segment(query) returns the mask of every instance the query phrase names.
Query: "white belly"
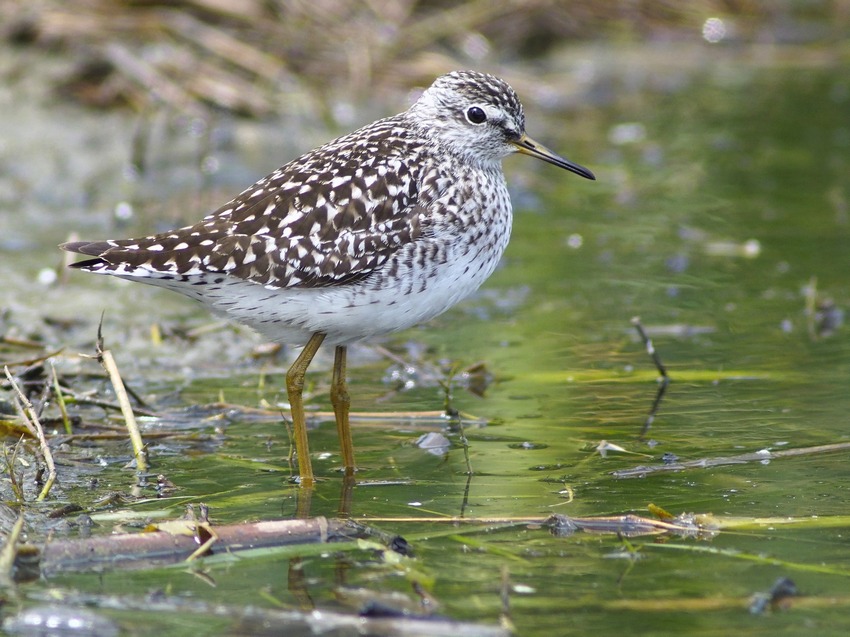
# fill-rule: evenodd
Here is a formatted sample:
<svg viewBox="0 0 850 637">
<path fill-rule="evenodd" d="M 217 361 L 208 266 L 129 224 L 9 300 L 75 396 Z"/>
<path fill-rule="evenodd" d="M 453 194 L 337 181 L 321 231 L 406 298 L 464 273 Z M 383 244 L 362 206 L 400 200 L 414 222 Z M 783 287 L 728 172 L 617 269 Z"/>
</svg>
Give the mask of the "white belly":
<svg viewBox="0 0 850 637">
<path fill-rule="evenodd" d="M 366 280 L 346 285 L 311 288 L 270 289 L 258 284 L 237 279 L 230 279 L 218 285 L 196 286 L 197 294 L 181 286 L 178 291 L 196 297 L 216 312 L 238 322 L 249 325 L 271 340 L 296 345 L 304 344 L 313 333 L 320 332 L 327 334 L 326 344 L 345 344 L 409 328 L 439 315 L 475 291 L 493 272 L 507 243 L 510 225 L 500 233 L 498 244 L 481 245 L 457 243 L 446 249 L 445 263 L 426 262 L 421 265 L 403 255 L 396 257 L 397 276 L 392 278 L 388 274 L 394 269 L 392 260 Z"/>
</svg>

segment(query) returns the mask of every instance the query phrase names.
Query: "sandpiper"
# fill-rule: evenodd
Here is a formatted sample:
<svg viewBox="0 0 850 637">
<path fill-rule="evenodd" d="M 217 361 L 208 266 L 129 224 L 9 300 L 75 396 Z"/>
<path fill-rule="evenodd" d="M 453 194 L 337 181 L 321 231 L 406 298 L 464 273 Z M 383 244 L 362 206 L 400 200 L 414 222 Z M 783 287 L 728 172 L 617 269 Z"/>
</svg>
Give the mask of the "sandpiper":
<svg viewBox="0 0 850 637">
<path fill-rule="evenodd" d="M 437 316 L 476 290 L 493 272 L 509 240 L 513 212 L 500 162 L 514 151 L 529 155 L 592 180 L 593 172 L 560 156 L 526 135 L 523 108 L 514 90 L 500 78 L 479 72 L 458 71 L 439 77 L 407 111 L 372 123 L 305 154 L 264 177 L 194 225 L 142 238 L 64 243 L 62 249 L 94 257 L 72 265 L 87 272 L 107 274 L 168 288 L 197 300 L 216 313 L 253 327 L 271 340 L 304 347 L 286 375 L 301 486 L 314 484 L 302 396 L 305 372 L 322 343 L 336 345 L 330 392 L 346 474 L 356 469 L 349 425 L 350 400 L 346 384 L 346 346 L 353 342 L 408 328 Z"/>
</svg>

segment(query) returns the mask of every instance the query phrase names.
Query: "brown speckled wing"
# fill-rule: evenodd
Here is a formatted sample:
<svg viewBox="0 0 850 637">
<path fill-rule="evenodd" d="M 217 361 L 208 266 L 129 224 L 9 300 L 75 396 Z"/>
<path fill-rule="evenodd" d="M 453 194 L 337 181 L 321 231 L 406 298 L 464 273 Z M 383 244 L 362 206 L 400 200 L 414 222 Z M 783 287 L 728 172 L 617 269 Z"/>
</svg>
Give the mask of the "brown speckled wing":
<svg viewBox="0 0 850 637">
<path fill-rule="evenodd" d="M 145 238 L 66 244 L 65 249 L 97 257 L 75 265 L 79 268 L 128 276 L 189 276 L 210 273 L 223 273 L 273 288 L 310 287 L 338 285 L 362 279 L 389 259 L 398 249 L 418 238 L 424 209 L 417 204 L 421 149 L 412 139 L 409 131 L 398 117 L 381 120 L 314 150 L 265 177 L 195 225 Z"/>
</svg>

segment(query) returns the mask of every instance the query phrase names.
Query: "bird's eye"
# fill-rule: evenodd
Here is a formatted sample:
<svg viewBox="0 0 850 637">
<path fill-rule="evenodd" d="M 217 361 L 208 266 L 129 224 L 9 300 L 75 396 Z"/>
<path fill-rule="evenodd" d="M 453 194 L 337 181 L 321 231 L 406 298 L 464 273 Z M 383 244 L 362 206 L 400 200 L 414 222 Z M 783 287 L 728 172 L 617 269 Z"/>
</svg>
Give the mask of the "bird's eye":
<svg viewBox="0 0 850 637">
<path fill-rule="evenodd" d="M 481 124 L 486 121 L 487 117 L 483 109 L 477 106 L 473 106 L 466 110 L 465 114 L 468 121 L 473 124 Z"/>
</svg>

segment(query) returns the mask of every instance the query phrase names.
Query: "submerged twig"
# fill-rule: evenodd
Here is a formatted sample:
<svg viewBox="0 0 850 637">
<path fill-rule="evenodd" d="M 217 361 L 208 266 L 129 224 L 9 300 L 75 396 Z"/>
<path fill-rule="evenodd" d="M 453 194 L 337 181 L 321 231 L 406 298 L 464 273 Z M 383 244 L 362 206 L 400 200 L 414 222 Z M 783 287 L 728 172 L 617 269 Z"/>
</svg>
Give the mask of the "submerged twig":
<svg viewBox="0 0 850 637">
<path fill-rule="evenodd" d="M 488 532 L 494 531 L 494 527 L 507 529 L 516 526 L 548 528 L 552 534 L 558 537 L 567 537 L 580 531 L 589 533 L 610 534 L 626 537 L 635 537 L 647 535 L 665 535 L 702 538 L 713 537 L 721 527 L 716 518 L 709 515 L 683 514 L 668 520 L 664 520 L 631 514 L 612 516 L 599 516 L 577 517 L 554 514 L 547 517 L 534 516 L 461 518 L 455 517 L 371 517 L 367 520 L 382 523 L 413 523 L 417 524 L 434 523 L 444 523 L 453 527 L 445 532 L 456 536 L 458 525 L 470 526 L 479 525 Z M 429 532 L 428 537 L 435 538 L 434 532 Z"/>
<path fill-rule="evenodd" d="M 665 366 L 663 364 L 651 340 L 644 329 L 642 325 L 639 317 L 635 316 L 631 320 L 632 325 L 634 326 L 643 342 L 647 352 L 651 358 L 661 376 L 659 387 L 652 405 L 639 434 L 639 438 L 643 438 L 653 423 L 659 409 L 661 402 L 669 384 L 671 382 Z"/>
<path fill-rule="evenodd" d="M 456 363 L 449 371 L 446 377 L 438 381 L 444 392 L 444 414 L 446 418 L 449 418 L 451 423 L 450 428 L 457 430 L 463 451 L 467 478 L 460 510 L 460 517 L 463 518 L 469 502 L 469 495 L 471 487 L 472 478 L 474 474 L 471 464 L 469 449 L 469 441 L 465 434 L 463 423 L 458 411 L 452 407 L 452 380 L 460 366 Z"/>
<path fill-rule="evenodd" d="M 126 424 L 132 445 L 137 470 L 144 473 L 148 468 L 145 448 L 126 389 L 120 375 L 118 368 L 111 351 L 103 347 L 102 325 L 103 319 L 102 316 L 98 328 L 96 350 L 98 359 L 108 374 L 112 384 Z"/>
<path fill-rule="evenodd" d="M 44 432 L 33 405 L 20 389 L 10 372 L 8 366 L 4 366 L 5 374 L 16 396 L 16 405 L 27 428 L 38 441 L 41 454 L 48 469 L 48 477 L 36 501 L 43 501 L 49 493 L 56 478 L 56 471 L 51 451 L 45 437 Z"/>
<path fill-rule="evenodd" d="M 804 288 L 804 314 L 806 318 L 807 332 L 811 341 L 816 341 L 818 337 L 816 326 L 817 285 L 817 276 L 812 276 L 807 284 Z"/>
<path fill-rule="evenodd" d="M 23 441 L 23 436 L 21 436 L 13 448 L 11 457 L 10 458 L 8 448 L 4 443 L 3 448 L 3 453 L 11 489 L 18 505 L 23 504 L 25 500 L 23 487 L 15 471 L 15 465 L 19 448 Z"/>
<path fill-rule="evenodd" d="M 439 637 L 511 637 L 512 633 L 498 626 L 447 619 L 439 616 L 386 616 L 379 614 L 368 616 L 324 608 L 319 611 L 312 606 L 306 610 L 287 610 L 272 608 L 262 608 L 257 604 L 236 603 L 232 604 L 206 602 L 190 596 L 161 594 L 135 597 L 112 595 L 83 594 L 68 591 L 63 593 L 62 604 L 85 608 L 104 609 L 108 612 L 135 612 L 142 616 L 177 616 L 186 622 L 221 622 L 234 627 L 231 634 L 276 635 L 370 635 L 374 637 L 418 636 Z M 8 620 L 13 627 L 20 624 L 19 614 Z M 44 634 L 20 629 L 15 634 Z M 267 598 L 279 604 L 279 600 L 267 594 Z M 25 624 L 28 630 L 32 624 Z M 297 577 L 293 572 L 290 577 Z"/>
<path fill-rule="evenodd" d="M 809 455 L 839 451 L 850 451 L 850 442 L 844 442 L 793 449 L 774 451 L 766 449 L 737 455 L 714 458 L 701 458 L 684 462 L 644 466 L 639 466 L 628 469 L 613 471 L 611 475 L 618 478 L 642 478 L 650 474 L 685 470 L 690 469 L 704 469 L 733 464 L 743 464 L 751 462 L 763 462 L 775 459 L 805 455 Z"/>
<path fill-rule="evenodd" d="M 836 575 L 842 577 L 850 577 L 850 571 L 839 564 L 823 563 L 808 563 L 785 560 L 760 552 L 749 552 L 734 548 L 699 545 L 692 543 L 685 544 L 669 543 L 648 543 L 644 545 L 647 549 L 677 550 L 695 554 L 721 555 L 728 558 L 777 567 L 824 575 Z"/>
<path fill-rule="evenodd" d="M 284 60 L 277 56 L 271 55 L 259 47 L 252 46 L 248 41 L 238 38 L 218 26 L 211 26 L 183 10 L 171 10 L 164 14 L 167 19 L 163 21 L 163 25 L 179 37 L 183 38 L 209 53 L 222 59 L 225 63 L 235 65 L 272 83 L 278 82 L 285 71 Z"/>
<path fill-rule="evenodd" d="M 0 550 L 0 585 L 7 586 L 14 582 L 14 578 L 15 558 L 17 554 L 17 543 L 24 525 L 24 515 L 22 511 L 5 540 L 5 542 Z"/>
<path fill-rule="evenodd" d="M 5 366 L 12 367 L 30 367 L 41 363 L 62 353 L 63 349 L 59 349 L 42 355 L 36 358 L 28 359 L 17 361 L 7 361 L 0 363 Z M 28 342 L 17 341 L 6 337 L 0 337 L 0 342 L 10 344 L 29 347 L 34 347 L 35 344 L 29 346 Z M 43 347 L 43 344 L 38 344 L 39 348 Z M 26 345 L 22 345 L 22 343 L 27 343 Z"/>
<path fill-rule="evenodd" d="M 512 634 L 515 632 L 515 627 L 511 618 L 510 597 L 511 587 L 509 567 L 503 563 L 501 570 L 501 602 L 500 625 Z"/>
<path fill-rule="evenodd" d="M 55 366 L 52 361 L 50 363 L 53 380 L 53 387 L 56 398 L 57 404 L 59 408 L 63 423 L 66 434 L 71 434 L 73 433 L 69 416 L 67 410 L 63 392 L 61 388 Z"/>
<path fill-rule="evenodd" d="M 100 570 L 106 565 L 113 569 L 148 568 L 180 563 L 191 555 L 196 555 L 198 547 L 198 526 L 207 527 L 202 537 L 205 541 L 212 530 L 208 523 L 181 520 L 176 522 L 164 522 L 154 525 L 149 532 L 120 534 L 78 539 L 56 540 L 45 545 L 41 554 L 41 571 L 46 578 L 61 572 L 93 570 Z M 374 537 L 367 527 L 345 520 L 317 517 L 307 519 L 275 520 L 214 527 L 218 559 L 226 560 L 243 551 L 289 547 L 304 555 L 327 552 L 329 543 L 334 544 L 334 550 L 342 550 L 345 542 L 351 551 L 360 548 L 357 541 Z"/>
<path fill-rule="evenodd" d="M 122 405 L 102 400 L 86 395 L 78 393 L 66 388 L 64 394 L 67 404 L 69 398 L 74 404 L 81 405 L 88 405 L 114 411 L 122 411 Z M 138 416 L 157 417 L 157 413 L 145 408 L 137 407 L 133 407 L 133 413 Z M 125 386 L 126 391 L 135 397 L 131 390 Z"/>
</svg>

